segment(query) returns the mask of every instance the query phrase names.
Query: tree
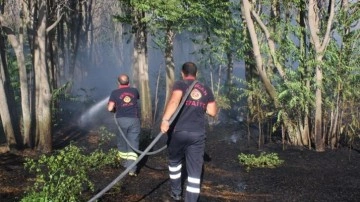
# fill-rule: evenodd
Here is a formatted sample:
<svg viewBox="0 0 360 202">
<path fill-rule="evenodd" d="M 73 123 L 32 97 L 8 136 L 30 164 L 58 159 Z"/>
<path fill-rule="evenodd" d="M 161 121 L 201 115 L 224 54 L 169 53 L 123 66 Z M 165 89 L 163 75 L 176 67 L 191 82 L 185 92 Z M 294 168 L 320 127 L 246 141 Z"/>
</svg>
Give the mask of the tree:
<svg viewBox="0 0 360 202">
<path fill-rule="evenodd" d="M 36 34 L 34 40 L 34 61 L 35 83 L 35 92 L 36 126 L 36 143 L 38 149 L 45 152 L 50 152 L 52 149 L 52 141 L 51 110 L 51 94 L 49 78 L 48 71 L 46 63 L 46 43 L 47 14 L 47 5 L 46 1 L 36 2 L 35 8 L 40 9 L 34 11 L 38 13 L 37 19 L 38 24 L 35 25 L 36 29 Z"/>
<path fill-rule="evenodd" d="M 133 74 L 136 81 L 140 90 L 141 104 L 142 126 L 146 128 L 151 128 L 152 120 L 152 108 L 151 95 L 149 86 L 148 65 L 147 42 L 147 36 L 146 23 L 142 21 L 145 15 L 144 11 L 135 7 L 134 10 L 133 22 L 134 38 L 134 45 L 133 68 L 134 72 Z"/>
<path fill-rule="evenodd" d="M 83 48 L 78 45 L 88 45 L 90 41 L 80 39 L 89 29 L 89 12 L 93 11 L 86 6 L 91 7 L 91 1 L 66 1 L 62 0 L 52 1 L 36 1 L 18 0 L 16 1 L 1 1 L 0 27 L 1 29 L 1 61 L 5 71 L 1 71 L 3 84 L 4 100 L 4 107 L 1 113 L 5 134 L 9 137 L 7 143 L 19 146 L 23 145 L 41 150 L 45 152 L 51 151 L 53 126 L 52 119 L 54 118 L 52 108 L 53 106 L 62 107 L 58 105 L 55 105 L 58 98 L 53 99 L 52 94 L 61 84 L 65 80 L 78 74 L 67 74 L 76 72 L 66 70 L 81 67 L 79 72 L 86 71 L 87 65 L 79 65 L 76 55 L 79 47 L 86 51 L 91 49 Z M 12 68 L 17 68 L 19 73 L 17 76 L 13 74 L 9 75 L 8 71 Z M 80 14 L 78 18 L 69 18 L 70 13 Z M 75 19 L 73 24 L 69 24 L 69 19 Z M 21 107 L 18 102 L 17 97 L 20 97 Z M 16 135 L 23 135 L 23 138 L 17 138 Z M 85 20 L 84 27 L 81 20 Z M 12 63 L 7 63 L 7 58 Z M 5 35 L 7 41 L 3 40 Z M 70 54 L 72 59 L 68 60 Z M 17 114 L 21 112 L 21 117 Z M 97 57 L 87 56 L 93 58 Z"/>
<path fill-rule="evenodd" d="M 340 15 L 340 9 L 335 10 L 335 1 L 331 1 L 327 4 L 321 1 L 310 1 L 308 5 L 303 1 L 291 2 L 274 0 L 268 5 L 261 1 L 251 3 L 245 0 L 242 3 L 242 11 L 252 43 L 253 53 L 256 60 L 256 69 L 262 82 L 274 105 L 278 118 L 278 124 L 282 123 L 285 128 L 291 143 L 297 145 L 310 145 L 310 139 L 313 138 L 315 142 L 315 149 L 320 152 L 325 150 L 326 142 L 326 137 L 335 136 L 329 134 L 327 125 L 328 117 L 324 117 L 338 99 L 332 98 L 332 94 L 325 89 L 329 88 L 331 77 L 340 78 L 333 74 L 336 67 L 334 61 L 339 56 L 327 46 L 337 40 L 331 33 L 335 31 L 333 24 L 336 15 Z M 324 80 L 323 75 L 333 75 Z M 262 15 L 261 10 L 271 13 Z M 332 121 L 331 126 L 338 125 Z M 339 116 L 332 113 L 331 117 Z M 312 108 L 315 112 L 312 118 Z M 306 16 L 305 10 L 309 10 Z M 305 25 L 306 20 L 309 26 Z"/>
<path fill-rule="evenodd" d="M 23 21 L 19 19 L 18 21 L 21 22 L 18 27 L 19 33 L 19 37 L 16 36 L 14 31 L 9 28 L 6 28 L 6 33 L 9 41 L 11 45 L 14 50 L 17 60 L 18 67 L 19 73 L 20 85 L 21 99 L 22 119 L 23 121 L 22 125 L 23 131 L 22 137 L 23 135 L 23 142 L 18 144 L 23 144 L 26 146 L 31 146 L 32 144 L 30 133 L 31 124 L 30 109 L 30 102 L 28 84 L 27 79 L 27 75 L 25 63 L 25 59 L 23 47 L 24 47 L 24 32 Z M 0 15 L 0 21 L 5 22 L 5 19 Z"/>
<path fill-rule="evenodd" d="M 308 15 L 309 29 L 311 36 L 310 38 L 314 48 L 315 52 L 316 72 L 316 88 L 315 113 L 315 146 L 317 151 L 325 151 L 325 136 L 322 130 L 322 117 L 323 111 L 322 106 L 323 98 L 322 94 L 323 82 L 323 69 L 321 64 L 327 46 L 328 46 L 330 39 L 330 33 L 332 29 L 332 25 L 334 16 L 334 12 L 335 2 L 334 0 L 329 1 L 329 13 L 327 13 L 328 17 L 326 25 L 326 31 L 323 36 L 319 37 L 320 23 L 321 18 L 318 11 L 323 8 L 319 8 L 320 3 L 316 0 L 309 0 L 308 8 L 309 12 Z M 321 42 L 321 37 L 323 39 Z"/>
<path fill-rule="evenodd" d="M 16 48 L 15 53 L 19 60 L 23 59 L 22 47 L 21 46 L 16 39 L 12 30 L 9 26 L 3 15 L 4 15 L 5 2 L 0 2 L 2 3 L 1 7 L 3 8 L 0 15 L 0 26 L 2 33 L 0 33 L 0 37 L 1 43 L 0 47 L 1 59 L 1 77 L 2 83 L 1 87 L 2 99 L 2 108 L 0 114 L 2 121 L 3 126 L 5 130 L 5 134 L 8 146 L 16 146 L 20 148 L 23 144 L 20 136 L 19 119 L 17 115 L 16 105 L 14 92 L 12 87 L 10 84 L 9 66 L 6 59 L 6 54 L 5 41 L 3 35 L 3 33 L 8 36 L 8 38 L 12 43 L 13 47 Z M 21 60 L 19 66 L 22 67 Z"/>
<path fill-rule="evenodd" d="M 9 146 L 18 144 L 16 142 L 13 124 L 12 123 L 8 104 L 5 84 L 7 79 L 3 73 L 5 70 L 3 67 L 3 62 L 2 62 L 0 64 L 0 90 L 0 95 L 1 99 L 0 104 L 0 115 L 3 127 L 4 127 L 4 131 L 6 138 L 8 147 Z M 3 59 L 4 58 L 1 58 L 1 62 Z"/>
</svg>

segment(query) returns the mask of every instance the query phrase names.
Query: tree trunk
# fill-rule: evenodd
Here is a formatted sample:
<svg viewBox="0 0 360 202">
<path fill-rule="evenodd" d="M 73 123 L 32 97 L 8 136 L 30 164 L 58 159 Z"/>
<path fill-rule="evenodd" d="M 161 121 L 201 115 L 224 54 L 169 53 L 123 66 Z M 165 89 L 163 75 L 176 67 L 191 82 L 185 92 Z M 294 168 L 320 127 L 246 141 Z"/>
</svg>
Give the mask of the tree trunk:
<svg viewBox="0 0 360 202">
<path fill-rule="evenodd" d="M 151 128 L 152 120 L 152 108 L 151 95 L 149 85 L 148 69 L 147 50 L 147 41 L 146 24 L 140 21 L 144 18 L 144 13 L 140 11 L 136 11 L 135 20 L 135 24 L 134 22 L 135 30 L 134 49 L 133 68 L 134 72 L 137 72 L 137 75 L 133 73 L 135 79 L 137 78 L 139 88 L 141 108 L 142 127 L 147 128 Z"/>
<path fill-rule="evenodd" d="M 166 32 L 166 36 L 165 42 L 166 40 L 165 54 L 166 74 L 166 94 L 165 103 L 167 103 L 167 101 L 169 98 L 171 91 L 173 85 L 175 80 L 175 75 L 174 70 L 175 72 L 175 67 L 173 53 L 173 42 L 175 35 L 171 28 L 171 26 L 168 26 Z"/>
<path fill-rule="evenodd" d="M 257 72 L 259 73 L 260 78 L 263 83 L 266 90 L 272 100 L 274 105 L 276 109 L 279 109 L 280 105 L 278 98 L 277 92 L 275 88 L 272 84 L 270 79 L 264 66 L 257 35 L 251 13 L 260 26 L 266 37 L 271 57 L 272 55 L 273 62 L 279 74 L 284 80 L 286 79 L 285 72 L 282 66 L 278 61 L 275 52 L 275 44 L 273 40 L 270 35 L 270 33 L 266 27 L 261 21 L 257 13 L 252 10 L 249 0 L 243 0 L 241 6 L 241 11 L 244 19 L 245 19 L 247 27 L 251 41 L 253 50 L 253 55 L 255 59 Z M 283 121 L 288 133 L 291 140 L 295 145 L 300 144 L 298 137 L 300 137 L 300 131 L 291 124 L 289 119 L 285 112 L 282 116 Z"/>
<path fill-rule="evenodd" d="M 0 56 L 1 61 L 0 66 L 0 116 L 4 130 L 7 145 L 16 145 L 15 133 L 14 132 L 8 105 L 6 92 L 4 84 L 5 83 L 4 78 L 4 76 L 2 72 L 4 72 L 3 63 L 2 64 L 2 59 Z"/>
<path fill-rule="evenodd" d="M 39 10 L 38 21 L 37 34 L 35 38 L 34 61 L 35 68 L 36 98 L 36 134 L 38 141 L 36 148 L 41 151 L 46 153 L 52 151 L 52 139 L 51 116 L 51 95 L 49 77 L 47 68 L 46 63 L 46 27 L 47 19 L 46 6 L 46 1 L 40 1 Z"/>
<path fill-rule="evenodd" d="M 264 84 L 265 88 L 270 96 L 274 101 L 274 103 L 276 107 L 278 106 L 277 95 L 276 91 L 274 87 L 271 83 L 270 80 L 267 75 L 264 66 L 263 68 L 263 63 L 259 45 L 255 28 L 254 23 L 251 17 L 251 6 L 248 0 L 243 0 L 241 6 L 242 4 L 242 9 L 241 9 L 244 16 L 249 33 L 252 44 L 254 57 L 255 57 L 256 65 L 257 72 L 258 72 L 261 79 Z"/>
<path fill-rule="evenodd" d="M 79 75 L 77 72 L 77 64 L 76 64 L 78 57 L 77 57 L 79 52 L 80 42 L 81 29 L 83 25 L 82 8 L 81 3 L 77 1 L 70 1 L 70 7 L 71 11 L 70 12 L 69 17 L 71 21 L 66 25 L 70 27 L 69 32 L 68 43 L 69 64 L 69 80 L 74 80 Z"/>
<path fill-rule="evenodd" d="M 316 151 L 325 151 L 325 142 L 324 137 L 322 133 L 322 83 L 322 77 L 323 79 L 322 69 L 319 64 L 316 67 L 315 81 L 316 80 L 315 104 L 315 143 Z M 316 59 L 316 62 L 321 62 L 322 60 L 322 56 L 318 55 Z"/>
<path fill-rule="evenodd" d="M 306 65 L 307 57 L 307 40 L 306 25 L 305 21 L 306 15 L 306 6 L 304 0 L 300 1 L 300 6 L 299 19 L 298 19 L 300 27 L 302 28 L 301 34 L 299 38 L 300 42 L 299 45 L 300 53 L 302 56 L 300 61 L 300 67 L 304 69 L 303 72 L 303 78 L 306 78 L 304 82 L 304 86 L 310 91 L 310 79 L 307 79 L 311 77 L 310 76 L 308 65 Z M 306 145 L 310 148 L 311 148 L 311 144 L 309 118 L 309 111 L 307 107 L 303 116 L 303 120 L 302 128 L 300 128 L 301 133 L 302 145 Z"/>
<path fill-rule="evenodd" d="M 0 13 L 0 26 L 1 30 L 0 35 L 0 63 L 1 61 L 0 69 L 1 95 L 3 100 L 1 104 L 0 116 L 2 120 L 4 131 L 7 141 L 8 146 L 21 146 L 22 141 L 20 135 L 20 131 L 17 113 L 16 110 L 16 105 L 14 93 L 10 83 L 10 78 L 6 58 L 6 50 L 5 41 L 4 37 L 1 32 L 8 33 L 13 33 L 8 27 L 4 27 L 5 21 L 4 17 Z"/>
<path fill-rule="evenodd" d="M 244 43 L 244 47 L 249 47 L 244 51 L 245 55 L 244 57 L 245 67 L 245 79 L 248 83 L 249 82 L 254 78 L 258 76 L 258 74 L 256 70 L 256 66 L 254 62 L 253 61 L 255 60 L 251 47 L 251 43 L 250 34 L 248 31 L 248 29 L 243 29 L 243 35 L 246 39 L 245 38 L 246 46 Z M 243 23 L 244 27 L 247 27 L 246 22 L 246 18 L 245 18 L 243 10 L 241 10 L 241 16 Z M 243 9 L 243 5 L 242 8 L 240 9 Z"/>
<path fill-rule="evenodd" d="M 323 134 L 322 127 L 322 93 L 323 81 L 322 83 L 323 75 L 322 68 L 321 63 L 322 65 L 322 59 L 327 46 L 330 40 L 330 34 L 332 23 L 333 23 L 334 13 L 335 0 L 330 1 L 329 11 L 329 16 L 327 19 L 327 23 L 325 35 L 320 38 L 323 38 L 322 43 L 319 36 L 320 30 L 320 22 L 319 24 L 320 18 L 318 4 L 318 0 L 309 0 L 308 7 L 308 19 L 311 41 L 313 45 L 315 52 L 315 60 L 316 64 L 315 71 L 315 85 L 316 83 L 315 98 L 315 143 L 316 151 L 320 152 L 325 151 L 325 135 Z"/>
<path fill-rule="evenodd" d="M 31 127 L 31 123 L 30 104 L 29 99 L 27 75 L 25 63 L 25 59 L 23 49 L 23 34 L 24 33 L 20 32 L 19 39 L 19 41 L 14 34 L 8 34 L 8 39 L 14 50 L 17 60 L 18 67 L 19 71 L 20 87 L 21 97 L 21 101 L 22 117 L 23 123 L 22 127 L 23 135 L 23 139 L 22 144 L 23 144 L 30 147 L 32 146 L 31 138 L 30 137 Z M 22 31 L 22 27 L 19 29 Z"/>
</svg>

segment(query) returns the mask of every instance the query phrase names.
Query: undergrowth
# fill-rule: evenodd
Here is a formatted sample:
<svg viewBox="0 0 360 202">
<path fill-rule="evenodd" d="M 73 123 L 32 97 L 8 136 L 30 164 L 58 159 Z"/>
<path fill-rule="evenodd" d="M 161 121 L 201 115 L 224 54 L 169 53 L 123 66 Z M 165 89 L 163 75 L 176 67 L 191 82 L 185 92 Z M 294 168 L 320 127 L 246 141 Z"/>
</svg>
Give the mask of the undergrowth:
<svg viewBox="0 0 360 202">
<path fill-rule="evenodd" d="M 242 153 L 238 155 L 238 158 L 241 164 L 244 165 L 247 171 L 250 171 L 251 168 L 274 168 L 281 165 L 284 161 L 279 158 L 277 153 L 271 153 L 261 152 L 259 156 L 258 157 L 253 154 L 246 154 Z"/>
<path fill-rule="evenodd" d="M 106 166 L 116 166 L 120 163 L 117 159 L 118 150 L 112 149 L 106 152 L 101 149 L 99 149 L 87 154 L 83 148 L 70 144 L 64 148 L 56 151 L 50 155 L 43 154 L 37 159 L 26 158 L 24 166 L 31 173 L 35 174 L 35 181 L 33 186 L 29 187 L 21 201 L 24 202 L 69 202 L 86 201 L 81 197 L 83 190 L 89 190 L 94 191 L 94 184 L 89 178 L 89 174 Z M 100 128 L 99 132 L 101 136 L 98 144 L 101 145 L 109 141 L 114 135 L 108 132 L 104 128 Z"/>
</svg>

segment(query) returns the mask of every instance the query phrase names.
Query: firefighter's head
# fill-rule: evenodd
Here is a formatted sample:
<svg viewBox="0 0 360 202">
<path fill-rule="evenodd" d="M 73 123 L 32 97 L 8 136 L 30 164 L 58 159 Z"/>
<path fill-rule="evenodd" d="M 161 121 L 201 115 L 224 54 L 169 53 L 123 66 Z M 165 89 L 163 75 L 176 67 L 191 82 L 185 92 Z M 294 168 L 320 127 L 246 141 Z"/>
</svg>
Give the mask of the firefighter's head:
<svg viewBox="0 0 360 202">
<path fill-rule="evenodd" d="M 128 75 L 124 74 L 120 74 L 118 77 L 118 83 L 121 85 L 128 85 L 129 83 L 129 79 Z"/>
<path fill-rule="evenodd" d="M 197 66 L 192 62 L 187 62 L 182 65 L 182 73 L 183 77 L 196 77 L 197 71 Z"/>
</svg>

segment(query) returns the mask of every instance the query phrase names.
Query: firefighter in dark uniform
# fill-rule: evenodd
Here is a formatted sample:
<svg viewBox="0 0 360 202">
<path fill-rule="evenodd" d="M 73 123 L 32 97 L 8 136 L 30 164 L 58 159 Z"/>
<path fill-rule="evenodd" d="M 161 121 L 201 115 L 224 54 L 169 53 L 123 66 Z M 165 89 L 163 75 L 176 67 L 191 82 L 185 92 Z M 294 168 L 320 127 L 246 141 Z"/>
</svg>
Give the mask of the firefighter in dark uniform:
<svg viewBox="0 0 360 202">
<path fill-rule="evenodd" d="M 163 116 L 161 126 L 161 132 L 164 133 L 168 132 L 169 172 L 171 187 L 171 197 L 175 200 L 181 200 L 182 189 L 181 185 L 182 179 L 181 179 L 183 160 L 185 160 L 186 169 L 188 177 L 186 182 L 185 202 L 197 202 L 200 194 L 201 178 L 203 163 L 206 136 L 205 133 L 205 123 L 206 119 L 205 115 L 215 116 L 217 112 L 217 109 L 213 93 L 210 88 L 198 82 L 194 87 L 186 100 L 182 109 L 173 123 L 171 127 L 171 133 L 169 130 L 170 126 L 168 121 L 175 112 L 183 96 L 188 88 L 196 78 L 197 68 L 195 64 L 191 62 L 187 62 L 183 64 L 181 73 L 183 80 L 175 82 L 172 91 L 171 96 L 166 106 Z"/>
<path fill-rule="evenodd" d="M 136 88 L 130 87 L 129 82 L 129 77 L 125 74 L 121 74 L 118 78 L 119 89 L 113 90 L 109 98 L 108 105 L 108 111 L 116 113 L 116 117 L 120 127 L 122 131 L 133 148 L 138 149 L 139 147 L 139 137 L 141 129 L 140 123 L 139 108 L 138 104 L 139 94 L 138 90 Z M 117 133 L 117 137 L 118 157 L 124 161 L 124 166 L 128 167 L 135 161 L 136 161 L 138 156 L 126 142 L 121 134 Z M 137 175 L 136 171 L 137 167 L 135 165 L 129 172 L 129 176 L 135 176 Z"/>
</svg>

